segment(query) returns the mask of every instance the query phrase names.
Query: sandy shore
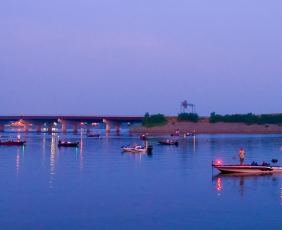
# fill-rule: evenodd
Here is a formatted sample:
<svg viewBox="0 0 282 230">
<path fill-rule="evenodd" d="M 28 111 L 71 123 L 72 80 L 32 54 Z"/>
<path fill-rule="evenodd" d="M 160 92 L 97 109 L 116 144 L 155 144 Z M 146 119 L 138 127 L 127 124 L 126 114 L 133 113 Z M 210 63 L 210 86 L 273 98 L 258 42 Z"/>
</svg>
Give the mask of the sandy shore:
<svg viewBox="0 0 282 230">
<path fill-rule="evenodd" d="M 179 129 L 180 134 L 190 132 L 190 133 L 194 131 L 199 134 L 240 134 L 282 134 L 282 125 L 266 124 L 268 125 L 257 125 L 259 124 L 248 125 L 244 123 L 226 123 L 222 122 L 216 123 L 209 123 L 208 119 L 201 119 L 198 123 L 188 122 L 178 122 L 176 118 L 170 118 L 168 123 L 165 125 L 151 128 L 139 127 L 132 128 L 131 131 L 133 134 L 137 134 L 146 133 L 153 135 L 154 134 L 170 134 L 174 133 Z"/>
</svg>

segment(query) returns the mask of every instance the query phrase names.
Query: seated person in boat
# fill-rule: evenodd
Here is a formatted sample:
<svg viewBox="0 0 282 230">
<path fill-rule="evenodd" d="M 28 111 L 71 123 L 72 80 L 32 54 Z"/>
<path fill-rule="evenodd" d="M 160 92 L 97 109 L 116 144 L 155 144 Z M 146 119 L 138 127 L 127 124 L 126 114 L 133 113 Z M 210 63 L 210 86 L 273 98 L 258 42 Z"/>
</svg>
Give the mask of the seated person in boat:
<svg viewBox="0 0 282 230">
<path fill-rule="evenodd" d="M 263 160 L 262 166 L 270 166 L 270 164 L 264 161 Z"/>
<path fill-rule="evenodd" d="M 254 161 L 251 163 L 251 166 L 258 166 L 258 163 Z"/>
</svg>

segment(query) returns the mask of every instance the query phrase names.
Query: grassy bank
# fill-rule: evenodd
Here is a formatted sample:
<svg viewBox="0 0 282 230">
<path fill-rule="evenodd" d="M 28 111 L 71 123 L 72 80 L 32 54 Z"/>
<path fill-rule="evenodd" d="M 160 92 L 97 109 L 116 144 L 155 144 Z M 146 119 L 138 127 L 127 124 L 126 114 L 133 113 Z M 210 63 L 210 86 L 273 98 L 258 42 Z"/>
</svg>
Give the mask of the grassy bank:
<svg viewBox="0 0 282 230">
<path fill-rule="evenodd" d="M 220 121 L 213 123 L 210 122 L 209 118 L 200 118 L 198 122 L 184 121 L 180 121 L 175 117 L 167 117 L 166 123 L 159 126 L 149 127 L 140 126 L 132 129 L 131 132 L 137 134 L 141 133 L 158 134 L 171 134 L 177 131 L 181 133 L 193 132 L 195 130 L 196 133 L 202 133 L 211 134 L 224 133 L 229 134 L 227 133 L 242 134 L 282 134 L 282 124 L 247 124 L 243 122 L 222 122 Z"/>
</svg>

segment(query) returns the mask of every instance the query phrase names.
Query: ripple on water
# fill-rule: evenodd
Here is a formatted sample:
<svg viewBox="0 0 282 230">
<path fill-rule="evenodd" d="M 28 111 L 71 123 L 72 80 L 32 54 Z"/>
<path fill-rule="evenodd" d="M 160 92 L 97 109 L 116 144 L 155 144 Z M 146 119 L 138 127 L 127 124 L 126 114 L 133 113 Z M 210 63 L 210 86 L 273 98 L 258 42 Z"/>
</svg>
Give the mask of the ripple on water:
<svg viewBox="0 0 282 230">
<path fill-rule="evenodd" d="M 155 229 L 202 229 L 206 227 L 213 229 L 219 229 L 227 224 L 232 229 L 238 229 L 238 219 L 244 222 L 244 228 L 254 228 L 254 222 L 258 221 L 261 228 L 277 229 L 282 213 L 281 199 L 282 175 L 254 176 L 225 176 L 219 174 L 211 168 L 211 162 L 216 159 L 221 159 L 228 164 L 238 162 L 238 150 L 242 145 L 246 151 L 246 162 L 270 160 L 276 157 L 282 165 L 281 153 L 282 135 L 198 135 L 195 140 L 190 138 L 180 140 L 179 146 L 161 146 L 157 144 L 158 138 L 153 138 L 150 142 L 154 147 L 152 157 L 145 154 L 132 154 L 122 153 L 120 147 L 134 142 L 140 143 L 139 138 L 125 136 L 95 139 L 83 138 L 81 148 L 57 148 L 57 136 L 28 134 L 26 138 L 27 144 L 24 149 L 0 147 L 0 198 L 1 226 L 6 229 L 16 228 L 14 223 L 24 224 L 31 229 L 41 226 L 47 226 L 51 229 L 79 229 L 82 225 L 87 229 L 102 229 L 106 226 L 112 226 L 116 229 L 146 228 Z M 81 141 L 80 136 L 69 135 L 68 138 Z M 38 222 L 32 222 L 30 216 L 34 217 Z M 65 221 L 60 221 L 62 216 Z"/>
</svg>

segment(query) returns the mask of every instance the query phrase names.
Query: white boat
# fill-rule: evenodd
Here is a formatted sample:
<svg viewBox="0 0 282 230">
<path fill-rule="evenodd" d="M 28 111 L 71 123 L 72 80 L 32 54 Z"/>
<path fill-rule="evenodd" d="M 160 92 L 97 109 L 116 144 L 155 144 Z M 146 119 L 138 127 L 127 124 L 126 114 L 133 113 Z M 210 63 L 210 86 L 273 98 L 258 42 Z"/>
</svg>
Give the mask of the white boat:
<svg viewBox="0 0 282 230">
<path fill-rule="evenodd" d="M 133 153 L 148 153 L 148 154 L 152 153 L 152 146 L 146 146 L 148 147 L 144 146 L 146 147 L 139 145 L 135 145 L 133 146 L 126 146 L 122 147 L 122 151 L 124 152 Z"/>
<path fill-rule="evenodd" d="M 241 165 L 224 165 L 218 162 L 216 162 L 211 165 L 222 173 L 238 173 L 257 174 L 265 174 L 270 173 L 268 174 L 275 173 L 282 173 L 282 167 L 278 166 L 268 165 L 270 164 L 254 165 L 247 164 Z"/>
</svg>

